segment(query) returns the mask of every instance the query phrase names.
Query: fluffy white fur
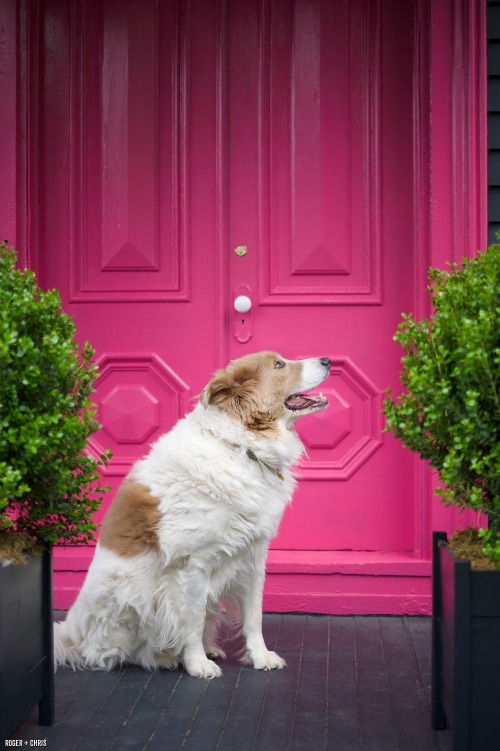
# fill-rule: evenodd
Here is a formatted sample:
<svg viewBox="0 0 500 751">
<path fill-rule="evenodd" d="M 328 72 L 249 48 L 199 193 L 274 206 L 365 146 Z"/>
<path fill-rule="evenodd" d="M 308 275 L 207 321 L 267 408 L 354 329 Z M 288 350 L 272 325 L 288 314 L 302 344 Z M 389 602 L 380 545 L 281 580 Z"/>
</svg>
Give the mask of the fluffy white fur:
<svg viewBox="0 0 500 751">
<path fill-rule="evenodd" d="M 326 407 L 326 400 L 294 412 L 283 404 L 275 405 L 277 416 L 266 430 L 249 429 L 244 417 L 235 418 L 230 409 L 225 410 L 224 394 L 212 402 L 205 392 L 196 408 L 153 445 L 148 456 L 135 464 L 128 478 L 145 486 L 158 501 L 159 521 L 157 528 L 158 548 L 145 547 L 139 555 L 124 556 L 98 543 L 85 583 L 65 621 L 55 626 L 56 664 L 109 670 L 122 663 L 135 663 L 148 669 L 177 667 L 181 663 L 190 675 L 205 678 L 221 676 L 221 670 L 210 657 L 224 657 L 216 642 L 218 613 L 221 600 L 238 603 L 248 663 L 259 669 L 284 668 L 284 660 L 266 647 L 262 634 L 262 596 L 267 551 L 296 485 L 291 468 L 298 460 L 304 448 L 292 424 L 299 415 Z M 245 376 L 238 379 L 231 393 L 250 383 L 253 401 L 282 398 L 318 386 L 328 374 L 327 359 L 313 359 L 292 363 L 272 353 L 260 353 L 245 363 Z M 295 382 L 290 392 L 277 397 L 284 375 L 271 373 L 271 360 L 277 370 L 289 367 L 291 374 L 285 384 Z"/>
</svg>

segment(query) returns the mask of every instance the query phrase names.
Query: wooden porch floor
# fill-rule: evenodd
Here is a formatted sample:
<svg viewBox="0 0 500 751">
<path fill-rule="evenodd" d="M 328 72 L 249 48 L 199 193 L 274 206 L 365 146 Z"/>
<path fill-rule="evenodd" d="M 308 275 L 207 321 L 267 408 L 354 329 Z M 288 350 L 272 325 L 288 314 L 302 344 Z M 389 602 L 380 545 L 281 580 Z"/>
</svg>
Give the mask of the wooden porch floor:
<svg viewBox="0 0 500 751">
<path fill-rule="evenodd" d="M 267 673 L 240 666 L 235 656 L 242 644 L 235 640 L 225 643 L 228 657 L 221 680 L 205 681 L 192 678 L 181 671 L 149 673 L 132 666 L 108 673 L 64 670 L 56 674 L 56 723 L 50 728 L 38 727 L 36 710 L 11 738 L 28 743 L 41 739 L 48 751 L 120 751 L 127 749 L 155 751 L 251 751 L 325 750 L 344 751 L 446 751 L 452 748 L 449 731 L 433 732 L 430 722 L 430 669 L 431 619 L 423 617 L 373 617 L 267 614 L 264 619 L 266 642 L 287 660 L 287 669 Z"/>
</svg>

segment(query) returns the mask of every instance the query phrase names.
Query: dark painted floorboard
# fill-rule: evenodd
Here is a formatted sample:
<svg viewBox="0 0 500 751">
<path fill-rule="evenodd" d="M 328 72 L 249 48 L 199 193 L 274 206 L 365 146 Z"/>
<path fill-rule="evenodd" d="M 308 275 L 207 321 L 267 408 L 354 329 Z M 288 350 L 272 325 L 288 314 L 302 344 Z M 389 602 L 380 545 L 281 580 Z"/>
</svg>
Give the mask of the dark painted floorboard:
<svg viewBox="0 0 500 751">
<path fill-rule="evenodd" d="M 237 656 L 242 644 L 231 636 L 224 645 L 228 655 L 222 679 L 210 681 L 195 680 L 181 671 L 148 673 L 134 666 L 108 673 L 62 670 L 56 674 L 56 723 L 50 728 L 39 727 L 35 710 L 11 738 L 30 748 L 39 740 L 48 751 L 138 751 L 359 751 L 450 751 L 451 743 L 448 731 L 434 732 L 429 724 L 431 623 L 429 618 L 332 616 L 266 614 L 263 627 L 268 646 L 287 660 L 286 670 L 264 673 L 239 664 Z"/>
</svg>

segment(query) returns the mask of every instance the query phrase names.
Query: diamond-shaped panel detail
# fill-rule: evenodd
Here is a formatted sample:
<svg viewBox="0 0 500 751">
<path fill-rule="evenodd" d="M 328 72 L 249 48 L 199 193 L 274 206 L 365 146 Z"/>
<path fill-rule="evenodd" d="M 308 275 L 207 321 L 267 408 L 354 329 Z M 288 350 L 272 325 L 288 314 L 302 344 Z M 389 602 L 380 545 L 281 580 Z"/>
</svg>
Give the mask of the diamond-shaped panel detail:
<svg viewBox="0 0 500 751">
<path fill-rule="evenodd" d="M 103 427 L 89 441 L 89 452 L 98 456 L 109 447 L 113 455 L 106 472 L 115 475 L 126 474 L 137 459 L 148 453 L 150 444 L 170 429 L 188 411 L 186 398 L 188 387 L 166 363 L 156 355 L 134 355 L 104 355 L 98 362 L 100 374 L 96 384 L 96 401 L 99 406 L 97 418 Z"/>
<path fill-rule="evenodd" d="M 300 473 L 304 478 L 317 479 L 348 479 L 363 465 L 382 443 L 381 424 L 381 393 L 365 374 L 347 357 L 331 357 L 331 366 L 330 375 L 321 386 L 322 391 L 329 401 L 329 407 L 322 412 L 299 419 L 295 425 L 307 449 L 307 457 L 300 462 Z"/>
</svg>

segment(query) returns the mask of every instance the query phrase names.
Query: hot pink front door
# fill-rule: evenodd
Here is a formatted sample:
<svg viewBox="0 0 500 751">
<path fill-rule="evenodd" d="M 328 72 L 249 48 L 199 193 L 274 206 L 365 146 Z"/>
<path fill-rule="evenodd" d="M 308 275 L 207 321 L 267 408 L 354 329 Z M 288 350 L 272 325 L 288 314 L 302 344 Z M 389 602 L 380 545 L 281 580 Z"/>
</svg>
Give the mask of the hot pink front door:
<svg viewBox="0 0 500 751">
<path fill-rule="evenodd" d="M 227 131 L 228 241 L 224 255 L 228 270 L 229 350 L 232 358 L 257 349 L 276 349 L 289 358 L 327 354 L 332 360 L 331 374 L 324 386 L 330 402 L 329 410 L 296 423 L 309 455 L 301 464 L 302 484 L 273 547 L 296 550 L 413 551 L 418 546 L 414 504 L 415 482 L 411 459 L 381 433 L 381 393 L 398 378 L 399 354 L 391 339 L 401 312 L 413 306 L 414 268 L 410 231 L 414 188 L 409 178 L 412 159 L 412 116 L 411 61 L 403 51 L 412 47 L 411 11 L 401 11 L 398 19 L 382 15 L 379 3 L 357 0 L 258 3 L 247 0 L 227 5 L 227 86 L 224 103 L 228 114 Z M 246 319 L 231 309 L 231 298 L 245 293 L 254 303 Z M 396 65 L 399 75 L 390 80 Z"/>
<path fill-rule="evenodd" d="M 135 459 L 148 451 L 149 444 L 188 410 L 214 369 L 245 353 L 271 348 L 290 358 L 328 355 L 333 365 L 323 390 L 331 402 L 328 411 L 297 423 L 308 454 L 300 464 L 301 484 L 271 551 L 265 606 L 271 609 L 301 609 L 328 612 L 423 612 L 429 604 L 428 508 L 419 465 L 380 429 L 383 390 L 397 381 L 400 353 L 392 338 L 402 311 L 416 310 L 427 264 L 420 233 L 420 132 L 422 121 L 421 4 L 366 0 L 168 0 L 44 0 L 40 17 L 30 20 L 39 53 L 32 61 L 32 150 L 38 182 L 32 215 L 31 250 L 42 284 L 60 288 L 66 310 L 75 317 L 81 339 L 89 339 L 97 349 L 101 372 L 97 393 L 102 428 L 89 447 L 96 453 L 108 445 L 114 454 L 106 478 L 115 489 Z M 76 549 L 56 553 L 56 605 L 69 606 L 83 577 L 92 551 Z M 232 301 L 241 294 L 251 298 L 251 310 L 236 313 Z"/>
</svg>

